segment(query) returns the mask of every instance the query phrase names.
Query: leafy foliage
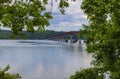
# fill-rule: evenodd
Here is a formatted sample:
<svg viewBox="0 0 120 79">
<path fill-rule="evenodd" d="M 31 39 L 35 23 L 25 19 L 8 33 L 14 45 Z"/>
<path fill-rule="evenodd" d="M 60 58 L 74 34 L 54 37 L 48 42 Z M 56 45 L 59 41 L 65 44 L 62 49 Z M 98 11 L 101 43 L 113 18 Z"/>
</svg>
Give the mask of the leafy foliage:
<svg viewBox="0 0 120 79">
<path fill-rule="evenodd" d="M 0 79 L 21 79 L 21 76 L 18 74 L 11 74 L 6 72 L 10 69 L 10 66 L 8 64 L 4 69 L 0 69 Z"/>
<path fill-rule="evenodd" d="M 34 32 L 36 27 L 39 31 L 43 31 L 45 26 L 49 26 L 50 25 L 49 21 L 53 18 L 51 12 L 48 12 L 46 9 L 46 5 L 49 5 L 48 1 L 50 0 L 15 0 L 15 2 L 12 2 L 12 0 L 0 0 L 0 21 L 3 25 L 4 27 L 11 28 L 12 32 L 15 35 L 13 36 L 20 35 L 21 37 L 21 31 L 22 33 L 23 29 L 25 29 L 29 32 Z M 68 1 L 66 0 L 60 0 L 58 7 L 59 7 L 61 12 L 64 14 L 65 12 L 64 8 L 70 7 L 69 6 Z M 71 0 L 74 1 L 76 0 Z"/>
<path fill-rule="evenodd" d="M 120 7 L 120 0 L 83 0 L 81 7 L 86 15 L 89 21 L 89 25 L 84 25 L 85 27 L 85 32 L 87 36 L 86 44 L 87 42 L 87 50 L 88 52 L 93 54 L 93 55 L 94 61 L 93 59 L 92 63 L 96 68 L 100 68 L 105 72 L 101 72 L 104 73 L 109 72 L 109 78 L 112 79 L 120 79 L 120 65 L 119 67 L 120 61 Z M 84 78 L 80 77 L 82 78 L 75 78 L 77 79 L 93 79 L 92 77 Z M 85 72 L 83 73 L 87 73 L 87 71 L 88 70 L 84 70 Z M 88 74 L 92 75 L 93 74 L 89 73 Z M 100 79 L 105 79 L 104 77 Z M 82 72 L 81 70 L 80 74 Z M 74 78 L 70 78 L 73 79 L 75 79 Z M 83 74 L 82 76 L 84 76 Z"/>
<path fill-rule="evenodd" d="M 34 32 L 34 26 L 39 28 L 38 29 L 38 30 L 41 29 L 45 28 L 43 27 L 45 26 L 49 26 L 50 24 L 49 25 L 49 20 L 52 19 L 51 13 L 49 12 L 44 11 L 46 10 L 45 6 L 46 0 L 42 1 L 44 2 L 37 0 L 25 0 L 27 1 L 21 0 L 15 0 L 14 4 L 10 5 L 10 2 L 13 0 L 6 0 L 2 2 L 1 3 L 1 9 L 0 13 L 1 17 L 0 20 L 3 24 L 4 27 L 7 27 L 12 29 L 14 35 L 19 35 L 22 31 L 23 29 L 27 29 L 28 32 Z M 7 1 L 8 2 L 4 2 L 6 1 Z"/>
<path fill-rule="evenodd" d="M 70 78 L 71 79 L 103 79 L 105 77 L 103 73 L 100 72 L 102 72 L 101 69 L 95 68 L 89 68 L 85 69 L 80 70 L 82 71 L 77 71 L 74 76 L 73 74 Z"/>
</svg>

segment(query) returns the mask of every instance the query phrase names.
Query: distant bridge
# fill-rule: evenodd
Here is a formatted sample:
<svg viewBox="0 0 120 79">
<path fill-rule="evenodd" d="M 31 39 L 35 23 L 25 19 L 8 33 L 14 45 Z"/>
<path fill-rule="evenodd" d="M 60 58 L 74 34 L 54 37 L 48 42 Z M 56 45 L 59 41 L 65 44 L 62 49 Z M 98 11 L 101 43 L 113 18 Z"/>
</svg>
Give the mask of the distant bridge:
<svg viewBox="0 0 120 79">
<path fill-rule="evenodd" d="M 56 34 L 53 34 L 53 35 L 46 38 L 46 39 L 50 40 L 54 40 L 63 42 L 67 42 L 74 43 L 78 41 L 80 41 L 80 39 L 78 38 L 73 38 L 76 34 L 76 37 L 79 33 L 80 35 L 80 31 L 73 31 L 69 32 L 64 32 Z"/>
</svg>

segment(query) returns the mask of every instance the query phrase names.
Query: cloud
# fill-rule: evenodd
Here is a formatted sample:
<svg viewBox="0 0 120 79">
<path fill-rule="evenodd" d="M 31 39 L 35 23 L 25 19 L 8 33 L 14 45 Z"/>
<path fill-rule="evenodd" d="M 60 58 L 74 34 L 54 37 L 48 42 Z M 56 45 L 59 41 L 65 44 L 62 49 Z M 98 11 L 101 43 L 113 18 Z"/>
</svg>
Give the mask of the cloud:
<svg viewBox="0 0 120 79">
<path fill-rule="evenodd" d="M 80 8 L 80 7 L 82 0 L 76 0 L 76 2 L 72 2 L 71 0 L 68 0 L 70 5 L 67 9 L 66 7 L 66 14 L 64 15 L 61 14 L 58 7 L 59 1 L 60 0 L 57 0 L 57 3 L 56 0 L 53 0 L 52 6 L 51 4 L 51 0 L 49 0 L 49 4 L 45 7 L 47 7 L 47 11 L 51 11 L 53 16 L 53 19 L 49 22 L 52 24 L 48 27 L 45 27 L 47 31 L 48 30 L 65 31 L 77 31 L 82 28 L 82 24 L 88 24 L 87 18 L 86 16 Z M 5 29 L 10 30 L 7 28 L 1 27 L 1 29 Z M 12 2 L 13 4 L 14 0 L 12 0 Z"/>
<path fill-rule="evenodd" d="M 79 31 L 79 29 L 83 28 L 81 26 L 83 25 L 78 21 L 72 21 L 74 22 L 64 21 L 66 22 L 61 22 L 58 24 L 54 24 L 49 27 L 45 28 L 48 30 L 62 31 Z"/>
<path fill-rule="evenodd" d="M 55 2 L 53 5 L 52 12 L 54 18 L 53 19 L 51 22 L 51 26 L 50 27 L 46 27 L 47 30 L 51 30 L 62 31 L 77 31 L 82 28 L 82 24 L 88 24 L 87 17 L 86 16 L 80 8 L 80 3 L 81 5 L 82 0 L 76 0 L 76 2 L 71 2 L 73 1 L 69 0 L 70 7 L 68 8 L 66 8 L 66 14 L 64 15 L 61 14 L 57 6 L 58 6 L 58 3 Z"/>
</svg>

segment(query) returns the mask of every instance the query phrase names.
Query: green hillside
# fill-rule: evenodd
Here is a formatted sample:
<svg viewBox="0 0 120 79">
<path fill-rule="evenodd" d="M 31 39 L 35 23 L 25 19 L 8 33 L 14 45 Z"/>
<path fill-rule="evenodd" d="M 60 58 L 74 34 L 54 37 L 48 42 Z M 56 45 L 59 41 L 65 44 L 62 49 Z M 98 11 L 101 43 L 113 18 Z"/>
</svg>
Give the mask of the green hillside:
<svg viewBox="0 0 120 79">
<path fill-rule="evenodd" d="M 53 36 L 57 34 L 64 33 L 64 32 L 53 31 L 51 30 L 47 30 L 44 32 L 38 32 L 30 33 L 25 31 L 22 33 L 24 37 L 24 39 L 45 39 L 49 37 Z M 11 39 L 12 37 L 12 32 L 9 30 L 0 30 L 0 39 Z M 14 38 L 16 39 L 20 39 L 22 37 L 18 36 L 16 37 Z"/>
</svg>

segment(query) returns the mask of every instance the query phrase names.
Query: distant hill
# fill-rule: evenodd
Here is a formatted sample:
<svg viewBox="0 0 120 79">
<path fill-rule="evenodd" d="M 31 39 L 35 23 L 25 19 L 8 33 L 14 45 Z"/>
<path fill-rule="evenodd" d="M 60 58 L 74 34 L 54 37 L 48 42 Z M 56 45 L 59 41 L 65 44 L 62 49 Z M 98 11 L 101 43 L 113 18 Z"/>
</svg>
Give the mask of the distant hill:
<svg viewBox="0 0 120 79">
<path fill-rule="evenodd" d="M 45 39 L 58 34 L 65 33 L 61 31 L 62 32 L 59 31 L 47 30 L 44 32 L 37 32 L 31 33 L 24 31 L 23 31 L 22 35 L 23 33 L 24 39 Z M 10 39 L 12 36 L 12 32 L 9 30 L 0 30 L 0 39 Z M 77 35 L 74 35 L 73 39 L 74 38 L 78 38 Z M 20 37 L 18 36 L 14 39 L 20 39 Z"/>
<path fill-rule="evenodd" d="M 65 32 L 60 32 L 49 30 L 44 31 L 46 32 L 36 32 L 32 33 L 24 31 L 23 32 L 22 34 L 24 35 L 24 39 L 44 39 L 55 34 L 59 33 L 63 33 Z M 0 39 L 10 39 L 12 36 L 12 32 L 9 30 L 0 30 Z M 14 38 L 16 39 L 20 39 L 19 35 L 18 37 Z"/>
</svg>

